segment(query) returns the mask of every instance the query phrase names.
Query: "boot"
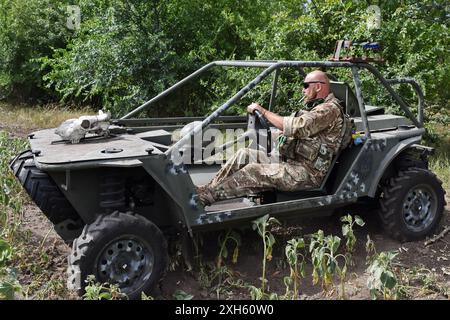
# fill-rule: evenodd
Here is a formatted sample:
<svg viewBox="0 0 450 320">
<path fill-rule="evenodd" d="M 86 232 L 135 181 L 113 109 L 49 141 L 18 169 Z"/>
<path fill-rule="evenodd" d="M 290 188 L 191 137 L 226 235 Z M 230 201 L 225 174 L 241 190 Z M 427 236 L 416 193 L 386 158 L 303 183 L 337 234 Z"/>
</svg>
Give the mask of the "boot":
<svg viewBox="0 0 450 320">
<path fill-rule="evenodd" d="M 209 206 L 216 201 L 215 200 L 213 196 L 207 185 L 205 185 L 203 186 L 196 187 L 196 190 L 198 195 L 198 199 L 201 204 L 205 207 L 205 206 Z"/>
</svg>

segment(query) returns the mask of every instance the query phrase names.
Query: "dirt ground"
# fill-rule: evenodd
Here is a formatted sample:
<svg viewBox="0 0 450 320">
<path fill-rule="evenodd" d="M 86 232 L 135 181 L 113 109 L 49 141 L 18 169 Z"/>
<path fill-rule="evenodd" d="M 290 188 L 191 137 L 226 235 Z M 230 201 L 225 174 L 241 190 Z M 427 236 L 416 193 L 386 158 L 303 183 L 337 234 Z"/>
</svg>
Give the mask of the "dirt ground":
<svg viewBox="0 0 450 320">
<path fill-rule="evenodd" d="M 423 241 L 405 243 L 401 244 L 384 234 L 373 212 L 361 215 L 367 225 L 357 228 L 355 233 L 357 240 L 354 256 L 355 265 L 349 269 L 345 290 L 347 299 L 371 299 L 367 285 L 365 240 L 368 234 L 375 243 L 377 251 L 399 250 L 398 265 L 406 270 L 417 268 L 426 269 L 434 274 L 435 286 L 450 287 L 450 233 L 427 247 Z M 321 229 L 327 234 L 333 234 L 342 237 L 340 223 L 336 217 L 324 218 L 304 219 L 272 230 L 277 242 L 274 246 L 273 259 L 267 263 L 267 277 L 269 281 L 269 290 L 280 295 L 286 293 L 282 278 L 289 275 L 289 270 L 284 257 L 284 246 L 287 240 L 297 236 L 304 236 Z M 196 299 L 250 299 L 249 290 L 243 287 L 224 286 L 224 290 L 218 295 L 216 291 L 205 289 L 201 285 L 199 268 L 189 272 L 180 258 L 176 259 L 172 255 L 171 260 L 175 267 L 168 272 L 155 293 L 154 298 L 161 299 L 175 299 L 178 289 Z M 70 252 L 70 247 L 63 242 L 53 230 L 51 224 L 34 204 L 27 204 L 21 229 L 28 230 L 30 237 L 30 253 L 40 247 L 49 255 L 51 262 L 48 266 L 48 272 L 55 279 L 66 280 L 66 257 Z M 260 281 L 263 253 L 262 240 L 255 231 L 249 229 L 240 233 L 242 240 L 237 263 L 233 264 L 230 258 L 224 261 L 232 275 L 233 280 L 241 280 L 245 283 L 260 287 Z M 312 268 L 309 260 L 306 269 L 306 276 L 299 289 L 303 299 L 339 299 L 338 290 L 327 295 L 323 294 L 320 285 L 312 285 Z M 200 251 L 204 265 L 213 265 L 219 249 L 217 240 L 220 232 L 203 234 L 203 246 Z M 450 298 L 434 290 L 418 290 L 412 292 L 411 299 L 446 299 Z M 439 231 L 450 224 L 450 207 L 447 205 Z M 22 285 L 30 284 L 34 273 L 24 274 L 19 278 Z M 61 299 L 76 299 L 77 297 L 65 292 L 65 296 L 55 297 Z M 231 252 L 234 246 L 229 246 Z M 448 204 L 450 200 L 447 196 Z"/>
<path fill-rule="evenodd" d="M 399 250 L 397 265 L 406 272 L 413 270 L 421 269 L 432 276 L 433 281 L 425 288 L 422 282 L 415 290 L 410 291 L 409 299 L 449 299 L 450 277 L 450 232 L 431 245 L 425 245 L 424 241 L 401 243 L 391 239 L 383 232 L 376 216 L 373 212 L 358 213 L 366 223 L 363 227 L 354 226 L 357 239 L 354 256 L 355 265 L 350 267 L 345 285 L 346 299 L 371 299 L 367 288 L 366 259 L 365 243 L 368 235 L 374 241 L 377 252 L 393 250 Z M 50 275 L 51 279 L 61 284 L 65 283 L 66 277 L 67 256 L 70 252 L 70 247 L 63 242 L 53 230 L 52 225 L 34 204 L 28 203 L 25 208 L 20 229 L 27 234 L 30 256 L 33 260 L 33 255 L 44 252 L 48 257 L 46 273 Z M 180 257 L 174 253 L 171 259 L 171 267 L 153 296 L 157 299 L 176 299 L 177 293 L 183 292 L 195 299 L 250 299 L 249 291 L 245 286 L 229 285 L 223 286 L 219 294 L 215 291 L 203 287 L 202 272 L 197 268 L 188 272 Z M 326 235 L 333 234 L 342 237 L 341 224 L 337 217 L 300 220 L 271 230 L 276 240 L 273 253 L 273 259 L 267 263 L 268 290 L 281 295 L 285 293 L 283 278 L 289 274 L 289 269 L 285 261 L 284 248 L 287 240 L 297 236 L 304 236 L 322 229 Z M 241 279 L 243 283 L 261 287 L 260 282 L 263 253 L 262 240 L 256 232 L 250 228 L 240 233 L 242 240 L 236 265 L 229 258 L 224 261 L 235 285 Z M 326 295 L 322 291 L 320 285 L 312 285 L 312 268 L 309 260 L 306 269 L 306 278 L 302 280 L 299 290 L 303 299 L 339 299 L 338 289 Z M 213 265 L 219 251 L 218 240 L 219 232 L 203 234 L 203 246 L 200 251 L 204 266 Z M 33 270 L 22 270 L 18 280 L 25 286 L 30 285 L 36 276 Z M 76 296 L 62 289 L 59 295 L 40 297 L 47 299 L 79 299 Z M 438 233 L 450 224 L 450 205 L 447 205 Z M 447 190 L 446 201 L 450 204 L 449 190 Z M 13 135 L 24 136 L 23 132 L 17 131 Z M 442 293 L 442 288 L 447 288 L 446 293 Z M 230 245 L 229 252 L 234 249 Z M 9 128 L 8 132 L 15 132 Z"/>
</svg>

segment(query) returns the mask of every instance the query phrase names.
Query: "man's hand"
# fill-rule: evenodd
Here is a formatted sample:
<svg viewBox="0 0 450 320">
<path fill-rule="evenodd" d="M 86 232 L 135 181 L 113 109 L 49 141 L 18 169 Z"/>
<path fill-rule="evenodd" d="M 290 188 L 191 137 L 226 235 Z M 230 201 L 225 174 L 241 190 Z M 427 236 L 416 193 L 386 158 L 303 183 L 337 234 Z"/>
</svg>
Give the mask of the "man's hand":
<svg viewBox="0 0 450 320">
<path fill-rule="evenodd" d="M 283 117 L 280 116 L 272 112 L 265 109 L 260 105 L 257 103 L 251 103 L 247 108 L 247 112 L 251 114 L 253 114 L 255 110 L 259 110 L 260 113 L 261 111 L 262 116 L 266 118 L 271 124 L 280 130 L 283 131 Z"/>
<path fill-rule="evenodd" d="M 264 113 L 264 108 L 260 105 L 257 103 L 254 103 L 250 104 L 247 108 L 247 112 L 251 114 L 253 114 L 255 110 L 259 110 L 262 113 Z"/>
</svg>

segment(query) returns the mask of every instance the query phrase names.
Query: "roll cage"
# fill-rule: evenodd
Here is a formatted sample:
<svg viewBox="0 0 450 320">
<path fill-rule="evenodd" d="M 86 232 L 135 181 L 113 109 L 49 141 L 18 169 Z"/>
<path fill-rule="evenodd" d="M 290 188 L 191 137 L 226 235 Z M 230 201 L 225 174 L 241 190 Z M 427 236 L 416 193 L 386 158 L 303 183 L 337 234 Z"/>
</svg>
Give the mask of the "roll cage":
<svg viewBox="0 0 450 320">
<path fill-rule="evenodd" d="M 371 139 L 371 132 L 367 116 L 359 73 L 360 69 L 365 69 L 372 73 L 376 78 L 390 94 L 393 99 L 397 102 L 406 115 L 417 128 L 423 128 L 424 96 L 420 87 L 414 79 L 409 78 L 385 79 L 381 74 L 374 66 L 367 63 L 339 62 L 341 61 L 214 61 L 202 67 L 148 101 L 133 110 L 121 118 L 115 121 L 116 124 L 123 125 L 135 125 L 141 123 L 147 123 L 146 120 L 152 123 L 152 119 L 140 120 L 130 118 L 159 101 L 171 93 L 215 67 L 261 68 L 265 69 L 252 80 L 213 112 L 205 118 L 201 117 L 190 117 L 166 118 L 168 124 L 183 121 L 187 121 L 202 120 L 201 125 L 196 126 L 192 131 L 166 150 L 165 153 L 168 157 L 175 150 L 179 150 L 181 146 L 185 145 L 192 137 L 210 125 L 213 121 L 218 120 L 226 122 L 241 121 L 244 117 L 221 116 L 221 114 L 235 104 L 250 91 L 270 75 L 273 74 L 272 90 L 269 105 L 269 109 L 273 106 L 276 95 L 280 70 L 287 68 L 295 68 L 304 73 L 303 68 L 311 67 L 318 68 L 350 68 L 352 73 L 359 114 L 361 118 L 362 128 L 367 139 Z M 391 86 L 402 83 L 410 84 L 416 92 L 418 100 L 417 111 L 417 117 L 411 112 L 411 108 L 399 95 Z"/>
</svg>

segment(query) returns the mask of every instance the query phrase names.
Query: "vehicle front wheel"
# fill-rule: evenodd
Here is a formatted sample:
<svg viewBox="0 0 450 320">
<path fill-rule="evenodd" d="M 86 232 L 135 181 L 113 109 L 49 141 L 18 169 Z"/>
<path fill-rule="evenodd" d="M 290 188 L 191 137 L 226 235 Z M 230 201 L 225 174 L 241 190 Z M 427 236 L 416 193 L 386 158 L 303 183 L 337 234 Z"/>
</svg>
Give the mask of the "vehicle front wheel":
<svg viewBox="0 0 450 320">
<path fill-rule="evenodd" d="M 388 184 L 384 187 L 382 196 L 380 200 L 380 207 L 379 211 L 383 226 L 390 236 L 402 242 L 409 241 L 416 241 L 424 238 L 428 235 L 431 235 L 436 230 L 443 215 L 443 210 L 445 205 L 444 192 L 441 181 L 431 171 L 421 168 L 412 167 L 404 171 L 400 171 L 397 176 L 391 178 Z"/>
<path fill-rule="evenodd" d="M 121 292 L 127 295 L 128 299 L 139 299 L 142 292 L 149 293 L 163 276 L 168 262 L 167 243 L 160 229 L 150 221 L 141 216 L 118 212 L 114 212 L 110 215 L 99 216 L 93 224 L 86 225 L 82 233 L 73 243 L 72 253 L 69 257 L 68 276 L 68 289 L 76 290 L 79 295 L 83 294 L 86 285 L 85 281 L 89 275 L 94 275 L 96 282 L 114 284 L 119 286 Z"/>
</svg>

